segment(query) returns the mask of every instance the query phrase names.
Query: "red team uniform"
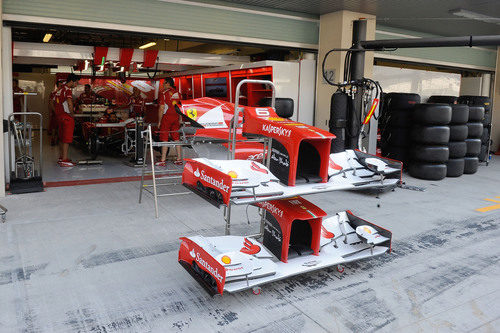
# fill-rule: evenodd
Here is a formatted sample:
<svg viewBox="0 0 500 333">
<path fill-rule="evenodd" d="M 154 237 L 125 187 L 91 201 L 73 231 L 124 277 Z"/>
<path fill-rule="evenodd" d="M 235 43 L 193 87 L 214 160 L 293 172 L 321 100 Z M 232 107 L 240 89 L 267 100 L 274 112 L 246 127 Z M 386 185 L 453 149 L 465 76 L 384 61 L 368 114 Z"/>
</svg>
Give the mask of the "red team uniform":
<svg viewBox="0 0 500 333">
<path fill-rule="evenodd" d="M 173 140 L 177 141 L 181 138 L 178 132 L 180 128 L 179 116 L 175 110 L 174 105 L 178 103 L 180 99 L 179 94 L 175 89 L 171 88 L 160 93 L 159 105 L 165 105 L 164 112 L 161 120 L 160 129 L 160 141 L 169 141 L 169 135 Z"/>
<path fill-rule="evenodd" d="M 72 99 L 72 90 L 67 85 L 63 85 L 60 89 L 55 92 L 54 97 L 54 104 L 55 114 L 57 119 L 59 140 L 63 143 L 71 143 L 73 140 L 74 125 L 75 127 L 74 119 L 71 115 L 68 105 L 67 101 L 68 97 Z"/>
<path fill-rule="evenodd" d="M 144 112 L 145 100 L 140 96 L 136 97 L 132 96 L 131 95 L 129 103 L 130 111 L 129 116 L 130 118 L 134 118 L 137 116 L 143 117 L 144 116 Z"/>
</svg>

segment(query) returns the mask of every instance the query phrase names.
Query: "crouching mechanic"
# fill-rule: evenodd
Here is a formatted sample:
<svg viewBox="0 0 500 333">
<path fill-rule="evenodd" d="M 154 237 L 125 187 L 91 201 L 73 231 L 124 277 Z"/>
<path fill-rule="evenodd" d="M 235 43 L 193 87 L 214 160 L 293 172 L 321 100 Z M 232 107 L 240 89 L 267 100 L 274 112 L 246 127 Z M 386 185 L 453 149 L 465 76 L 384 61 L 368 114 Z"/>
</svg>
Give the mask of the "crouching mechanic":
<svg viewBox="0 0 500 333">
<path fill-rule="evenodd" d="M 179 94 L 175 89 L 174 80 L 169 77 L 164 80 L 164 90 L 161 92 L 159 102 L 159 114 L 158 116 L 159 122 L 158 126 L 160 131 L 160 141 L 164 142 L 169 141 L 170 136 L 174 141 L 178 141 L 180 138 L 179 132 L 181 120 L 180 115 L 176 113 L 175 106 L 176 104 L 180 105 Z M 161 167 L 166 165 L 167 146 L 161 146 L 161 160 L 154 164 Z M 181 146 L 177 145 L 176 148 L 177 157 L 174 164 L 179 165 L 183 164 L 181 157 Z"/>
<path fill-rule="evenodd" d="M 60 154 L 58 162 L 59 166 L 64 167 L 71 167 L 76 165 L 68 157 L 69 144 L 71 144 L 73 140 L 73 134 L 75 125 L 74 118 L 74 109 L 72 95 L 72 89 L 76 87 L 80 77 L 72 73 L 66 78 L 66 84 L 62 85 L 62 87 L 58 89 L 54 96 L 54 107 L 58 126 L 59 146 Z"/>
</svg>

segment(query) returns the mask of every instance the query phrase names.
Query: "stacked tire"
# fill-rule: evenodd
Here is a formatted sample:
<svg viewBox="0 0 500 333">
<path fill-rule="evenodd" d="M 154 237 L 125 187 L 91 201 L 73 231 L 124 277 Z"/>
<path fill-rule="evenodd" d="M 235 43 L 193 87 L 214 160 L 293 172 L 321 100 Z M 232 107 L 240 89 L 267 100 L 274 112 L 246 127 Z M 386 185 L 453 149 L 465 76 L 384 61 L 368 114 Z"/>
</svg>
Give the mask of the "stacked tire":
<svg viewBox="0 0 500 333">
<path fill-rule="evenodd" d="M 428 103 L 438 103 L 453 104 L 457 103 L 458 96 L 438 95 L 433 95 L 431 96 L 430 96 L 427 102 Z"/>
<path fill-rule="evenodd" d="M 460 96 L 458 99 L 459 103 L 466 104 L 470 106 L 480 106 L 484 108 L 484 119 L 482 120 L 483 126 L 483 133 L 481 137 L 481 148 L 480 153 L 478 157 L 480 162 L 487 162 L 489 157 L 489 152 L 491 131 L 492 113 L 491 104 L 491 100 L 489 97 L 479 96 Z"/>
<path fill-rule="evenodd" d="M 381 130 L 381 144 L 382 156 L 401 161 L 406 168 L 410 158 L 411 140 L 411 131 L 413 107 L 420 102 L 420 97 L 418 94 L 402 93 L 389 93 L 384 96 L 384 103 L 381 118 L 379 122 L 379 126 Z"/>
<path fill-rule="evenodd" d="M 481 149 L 482 144 L 481 139 L 483 132 L 484 108 L 480 106 L 469 106 L 469 117 L 467 125 L 468 129 L 468 136 L 466 140 L 466 153 L 464 169 L 464 174 L 472 174 L 476 173 L 478 168 L 479 162 L 479 156 Z"/>
<path fill-rule="evenodd" d="M 459 177 L 464 173 L 465 163 L 464 157 L 465 158 L 467 151 L 466 139 L 468 138 L 468 128 L 467 124 L 469 119 L 469 109 L 468 105 L 458 104 L 451 105 L 452 111 L 452 115 L 449 127 L 450 129 L 450 139 L 448 144 L 449 152 L 449 159 L 447 162 L 447 177 Z"/>
<path fill-rule="evenodd" d="M 417 104 L 413 110 L 413 126 L 411 132 L 412 147 L 411 152 L 411 159 L 408 170 L 410 175 L 417 178 L 429 180 L 440 180 L 446 177 L 447 171 L 447 162 L 449 158 L 449 150 L 448 146 L 450 134 L 450 129 L 448 125 L 452 117 L 452 111 L 450 105 L 446 104 L 427 104 Z"/>
</svg>

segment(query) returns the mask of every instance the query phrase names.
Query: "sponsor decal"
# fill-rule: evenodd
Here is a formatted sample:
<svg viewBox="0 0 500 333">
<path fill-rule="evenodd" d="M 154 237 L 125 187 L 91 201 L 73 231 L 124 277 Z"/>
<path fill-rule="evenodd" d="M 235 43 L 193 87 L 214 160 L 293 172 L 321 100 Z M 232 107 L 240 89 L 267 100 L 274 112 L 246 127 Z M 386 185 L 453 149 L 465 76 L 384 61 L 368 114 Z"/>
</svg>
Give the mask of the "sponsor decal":
<svg viewBox="0 0 500 333">
<path fill-rule="evenodd" d="M 262 127 L 262 131 L 266 132 L 270 134 L 275 134 L 279 136 L 290 137 L 291 135 L 292 130 L 283 128 L 284 127 L 278 126 L 274 126 L 270 124 L 263 124 Z"/>
<path fill-rule="evenodd" d="M 330 239 L 335 237 L 334 233 L 333 233 L 329 231 L 323 226 L 321 226 L 321 236 L 325 238 Z"/>
<path fill-rule="evenodd" d="M 273 238 L 280 243 L 282 242 L 281 232 L 274 227 L 270 222 L 266 220 L 264 226 L 265 231 Z"/>
<path fill-rule="evenodd" d="M 276 215 L 282 217 L 283 217 L 283 211 L 269 202 L 265 201 L 266 202 L 261 202 L 260 205 L 263 208 L 269 211 L 272 215 Z"/>
<path fill-rule="evenodd" d="M 234 171 L 229 171 L 228 174 L 230 177 L 234 179 L 238 177 L 238 174 Z"/>
<path fill-rule="evenodd" d="M 244 241 L 243 246 L 240 250 L 240 252 L 247 254 L 252 255 L 259 253 L 261 249 L 259 245 L 253 243 L 247 238 L 245 238 Z"/>
<path fill-rule="evenodd" d="M 196 121 L 198 117 L 197 114 L 197 109 L 193 108 L 189 108 L 191 109 L 187 109 L 186 113 L 189 118 L 194 120 Z"/>
<path fill-rule="evenodd" d="M 258 154 L 250 155 L 246 158 L 249 160 L 263 160 L 264 154 L 262 153 L 256 153 Z"/>
<path fill-rule="evenodd" d="M 329 163 L 329 167 L 332 169 L 337 170 L 341 170 L 343 169 L 340 165 L 336 164 L 330 157 Z"/>
<path fill-rule="evenodd" d="M 200 253 L 197 252 L 196 255 L 195 260 L 203 267 L 215 278 L 220 282 L 222 283 L 223 278 L 221 274 L 218 272 L 218 268 L 213 268 L 206 260 L 201 257 Z"/>
<path fill-rule="evenodd" d="M 267 174 L 268 174 L 268 171 L 264 168 L 259 166 L 257 163 L 253 162 L 251 164 L 251 168 L 252 170 Z"/>
<path fill-rule="evenodd" d="M 217 180 L 214 178 L 210 176 L 205 173 L 205 170 L 202 169 L 201 174 L 198 167 L 194 173 L 196 177 L 200 178 L 206 182 L 227 193 L 228 193 L 229 189 L 229 186 L 225 184 L 223 179 L 219 180 Z"/>
<path fill-rule="evenodd" d="M 230 264 L 231 262 L 231 260 L 229 256 L 225 255 L 223 257 L 222 255 L 221 261 L 225 264 Z"/>
</svg>

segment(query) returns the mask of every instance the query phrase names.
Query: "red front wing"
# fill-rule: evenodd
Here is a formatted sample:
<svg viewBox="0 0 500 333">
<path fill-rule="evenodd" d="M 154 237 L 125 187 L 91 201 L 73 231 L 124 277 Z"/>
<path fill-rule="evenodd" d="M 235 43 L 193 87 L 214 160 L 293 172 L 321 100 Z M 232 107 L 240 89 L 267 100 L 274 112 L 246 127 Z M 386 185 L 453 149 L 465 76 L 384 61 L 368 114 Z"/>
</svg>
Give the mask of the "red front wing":
<svg viewBox="0 0 500 333">
<path fill-rule="evenodd" d="M 178 261 L 211 295 L 218 293 L 222 295 L 225 283 L 226 273 L 226 269 L 215 259 L 198 245 L 194 242 L 187 238 L 181 236 L 180 240 L 182 241 L 179 252 Z"/>
</svg>

